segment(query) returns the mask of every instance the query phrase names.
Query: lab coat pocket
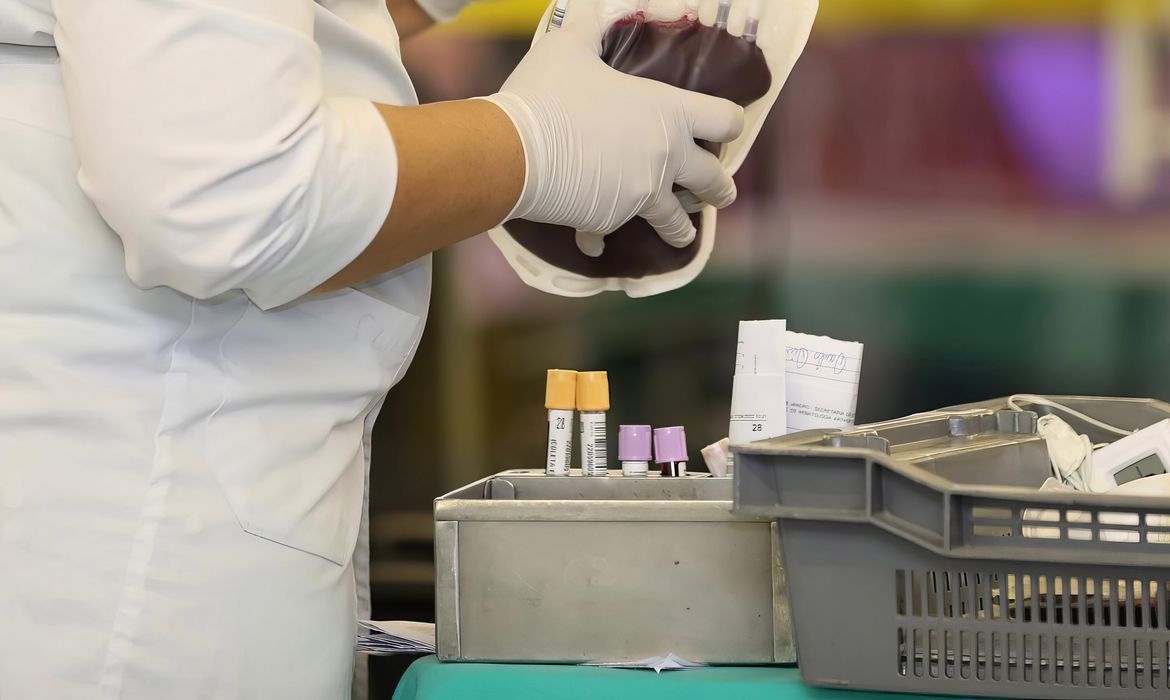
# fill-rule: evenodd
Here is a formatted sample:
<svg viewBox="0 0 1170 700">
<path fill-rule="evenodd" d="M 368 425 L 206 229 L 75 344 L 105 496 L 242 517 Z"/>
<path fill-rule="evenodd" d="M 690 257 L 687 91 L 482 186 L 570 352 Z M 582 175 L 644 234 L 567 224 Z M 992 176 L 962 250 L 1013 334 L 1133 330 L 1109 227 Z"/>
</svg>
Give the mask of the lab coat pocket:
<svg viewBox="0 0 1170 700">
<path fill-rule="evenodd" d="M 222 403 L 209 421 L 207 446 L 209 465 L 241 527 L 249 533 L 345 565 L 351 560 L 360 524 L 365 480 L 365 421 L 405 365 L 419 336 L 421 318 L 359 291 L 350 290 L 263 313 L 249 303 L 240 321 L 224 338 L 218 364 L 224 386 Z"/>
</svg>

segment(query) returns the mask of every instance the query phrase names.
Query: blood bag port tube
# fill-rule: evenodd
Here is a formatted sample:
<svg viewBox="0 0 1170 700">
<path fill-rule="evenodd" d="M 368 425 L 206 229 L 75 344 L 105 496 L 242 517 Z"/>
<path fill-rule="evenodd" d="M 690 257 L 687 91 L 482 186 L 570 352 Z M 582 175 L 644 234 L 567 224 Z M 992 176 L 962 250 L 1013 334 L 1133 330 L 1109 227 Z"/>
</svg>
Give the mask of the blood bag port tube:
<svg viewBox="0 0 1170 700">
<path fill-rule="evenodd" d="M 576 403 L 580 416 L 580 463 L 583 476 L 608 476 L 606 414 L 610 407 L 609 389 L 607 373 L 603 371 L 596 372 L 582 372 L 578 374 Z"/>
<path fill-rule="evenodd" d="M 759 0 L 754 0 L 749 5 L 747 16 L 745 22 L 742 38 L 746 41 L 754 43 L 757 40 L 759 27 L 761 9 Z"/>
<path fill-rule="evenodd" d="M 576 407 L 577 372 L 572 370 L 562 370 L 554 369 L 547 372 L 545 405 L 548 410 L 548 434 L 546 468 L 546 476 L 568 476 L 571 472 L 574 412 Z"/>
<path fill-rule="evenodd" d="M 661 470 L 661 476 L 668 477 L 685 477 L 688 457 L 686 444 L 685 429 L 680 426 L 654 429 L 653 434 L 655 460 Z"/>
<path fill-rule="evenodd" d="M 552 31 L 561 27 L 568 9 L 570 0 L 557 0 L 550 19 L 547 31 Z"/>
<path fill-rule="evenodd" d="M 618 456 L 624 476 L 648 476 L 649 465 L 653 458 L 652 451 L 652 427 L 647 425 L 621 425 L 619 429 Z"/>
<path fill-rule="evenodd" d="M 731 4 L 731 0 L 719 0 L 716 17 L 714 25 L 716 29 L 726 30 L 730 14 Z"/>
</svg>

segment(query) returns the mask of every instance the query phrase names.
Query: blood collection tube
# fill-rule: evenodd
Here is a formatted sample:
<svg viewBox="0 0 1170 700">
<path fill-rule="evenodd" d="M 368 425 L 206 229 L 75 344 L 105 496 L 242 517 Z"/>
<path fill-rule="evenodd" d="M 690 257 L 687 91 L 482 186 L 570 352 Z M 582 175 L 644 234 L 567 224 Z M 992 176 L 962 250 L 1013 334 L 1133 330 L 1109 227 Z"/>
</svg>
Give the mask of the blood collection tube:
<svg viewBox="0 0 1170 700">
<path fill-rule="evenodd" d="M 548 410 L 548 437 L 546 467 L 546 476 L 566 476 L 570 474 L 572 452 L 574 411 L 576 407 L 577 372 L 572 370 L 562 370 L 554 369 L 547 372 L 545 405 Z"/>
<path fill-rule="evenodd" d="M 607 451 L 606 413 L 610 407 L 609 389 L 607 373 L 603 371 L 579 373 L 577 379 L 577 394 L 576 403 L 580 416 L 581 469 L 583 476 L 608 476 Z"/>
<path fill-rule="evenodd" d="M 647 425 L 622 425 L 619 429 L 618 457 L 622 467 L 623 476 L 647 476 L 649 468 L 649 464 L 652 459 L 652 427 Z"/>
<path fill-rule="evenodd" d="M 655 461 L 661 466 L 661 475 L 665 477 L 686 477 L 686 465 L 688 457 L 685 434 L 685 429 L 680 426 L 654 429 L 653 434 Z"/>
</svg>

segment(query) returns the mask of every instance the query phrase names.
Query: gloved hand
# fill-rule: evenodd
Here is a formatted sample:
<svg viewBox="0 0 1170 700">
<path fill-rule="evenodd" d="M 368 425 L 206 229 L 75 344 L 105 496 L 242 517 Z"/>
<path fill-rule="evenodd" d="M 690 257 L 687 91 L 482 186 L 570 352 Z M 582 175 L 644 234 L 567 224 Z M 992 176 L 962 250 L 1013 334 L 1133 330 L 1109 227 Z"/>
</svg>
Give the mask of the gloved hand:
<svg viewBox="0 0 1170 700">
<path fill-rule="evenodd" d="M 602 37 L 612 18 L 605 18 L 601 0 L 574 0 L 562 27 L 539 39 L 498 93 L 487 98 L 501 108 L 513 120 L 523 143 L 527 166 L 525 187 L 510 217 L 571 227 L 578 231 L 577 243 L 586 254 L 601 255 L 604 237 L 636 215 L 643 216 L 665 241 L 680 248 L 691 243 L 697 231 L 672 188 L 676 183 L 716 207 L 726 207 L 736 199 L 735 183 L 714 155 L 697 146 L 695 139 L 724 143 L 737 138 L 743 127 L 743 109 L 731 102 L 621 73 L 599 59 Z"/>
<path fill-rule="evenodd" d="M 476 0 L 416 0 L 418 6 L 431 17 L 434 21 L 439 23 L 448 22 L 456 18 L 466 5 L 467 6 Z"/>
</svg>

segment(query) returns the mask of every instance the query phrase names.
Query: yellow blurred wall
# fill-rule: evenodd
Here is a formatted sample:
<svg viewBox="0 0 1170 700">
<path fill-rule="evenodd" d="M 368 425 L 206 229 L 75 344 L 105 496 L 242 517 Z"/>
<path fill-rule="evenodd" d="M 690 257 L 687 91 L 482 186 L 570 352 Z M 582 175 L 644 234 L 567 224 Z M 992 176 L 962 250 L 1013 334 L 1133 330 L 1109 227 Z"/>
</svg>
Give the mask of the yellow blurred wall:
<svg viewBox="0 0 1170 700">
<path fill-rule="evenodd" d="M 1094 23 L 1118 13 L 1152 19 L 1170 14 L 1168 0 L 821 0 L 817 29 L 887 28 L 964 28 L 1010 23 Z M 470 6 L 449 29 L 480 34 L 503 35 L 529 35 L 548 4 L 547 0 L 496 0 Z"/>
</svg>

